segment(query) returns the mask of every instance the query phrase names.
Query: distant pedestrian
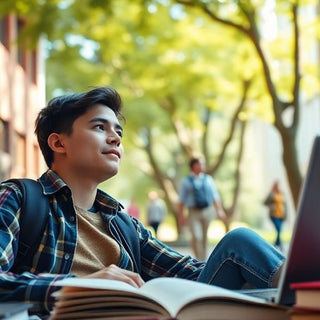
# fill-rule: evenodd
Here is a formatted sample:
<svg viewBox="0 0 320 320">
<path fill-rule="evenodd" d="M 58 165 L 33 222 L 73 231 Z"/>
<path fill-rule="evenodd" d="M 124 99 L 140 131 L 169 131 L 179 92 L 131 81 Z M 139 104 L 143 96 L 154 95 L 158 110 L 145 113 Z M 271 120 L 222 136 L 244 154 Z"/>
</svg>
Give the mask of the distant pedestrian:
<svg viewBox="0 0 320 320">
<path fill-rule="evenodd" d="M 283 193 L 280 188 L 278 181 L 275 181 L 270 192 L 264 202 L 264 204 L 268 207 L 269 211 L 269 216 L 276 230 L 276 238 L 274 244 L 278 249 L 282 250 L 281 234 L 283 222 L 286 218 L 287 212 L 287 207 L 285 199 Z"/>
<path fill-rule="evenodd" d="M 130 203 L 127 210 L 128 214 L 137 219 L 139 219 L 140 210 L 138 205 L 136 204 L 134 199 L 132 198 L 130 201 Z"/>
<path fill-rule="evenodd" d="M 160 225 L 163 221 L 166 215 L 166 211 L 167 211 L 164 201 L 160 199 L 158 194 L 156 191 L 152 191 L 148 193 L 149 201 L 147 205 L 147 221 L 148 225 L 152 227 L 155 233 L 156 238 L 158 235 L 158 229 Z"/>
<path fill-rule="evenodd" d="M 212 177 L 204 172 L 205 170 L 205 164 L 203 160 L 199 158 L 194 158 L 190 160 L 189 165 L 191 172 L 188 176 L 182 179 L 179 194 L 179 217 L 181 221 L 184 221 L 184 207 L 188 207 L 188 222 L 191 233 L 191 244 L 196 258 L 200 260 L 205 260 L 207 257 L 207 234 L 210 222 L 211 222 L 214 216 L 214 208 L 218 218 L 222 220 L 226 220 L 226 216 L 221 204 L 219 194 Z"/>
</svg>

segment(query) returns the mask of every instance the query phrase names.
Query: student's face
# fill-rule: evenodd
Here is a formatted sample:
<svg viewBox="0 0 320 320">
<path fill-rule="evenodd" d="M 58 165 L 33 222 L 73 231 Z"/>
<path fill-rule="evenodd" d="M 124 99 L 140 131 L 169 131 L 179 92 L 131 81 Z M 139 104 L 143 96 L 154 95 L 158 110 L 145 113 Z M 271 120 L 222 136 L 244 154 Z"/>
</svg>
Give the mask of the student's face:
<svg viewBox="0 0 320 320">
<path fill-rule="evenodd" d="M 123 154 L 123 147 L 121 142 L 122 138 L 122 129 L 114 112 L 109 108 L 101 104 L 97 104 L 89 109 L 86 113 L 75 120 L 73 124 L 71 135 L 64 135 L 62 139 L 65 149 L 67 161 L 71 170 L 77 170 L 76 172 L 82 175 L 85 175 L 100 182 L 105 180 L 113 176 L 118 173 L 121 158 Z"/>
</svg>

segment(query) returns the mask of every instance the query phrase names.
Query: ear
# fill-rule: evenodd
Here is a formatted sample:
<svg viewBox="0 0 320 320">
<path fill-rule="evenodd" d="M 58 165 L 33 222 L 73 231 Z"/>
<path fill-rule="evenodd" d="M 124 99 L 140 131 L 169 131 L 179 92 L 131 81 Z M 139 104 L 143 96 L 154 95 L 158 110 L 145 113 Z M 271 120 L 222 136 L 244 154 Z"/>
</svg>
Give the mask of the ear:
<svg viewBox="0 0 320 320">
<path fill-rule="evenodd" d="M 65 153 L 65 147 L 64 147 L 62 135 L 57 133 L 53 133 L 49 135 L 47 142 L 49 146 L 52 150 L 53 151 L 57 153 Z"/>
</svg>

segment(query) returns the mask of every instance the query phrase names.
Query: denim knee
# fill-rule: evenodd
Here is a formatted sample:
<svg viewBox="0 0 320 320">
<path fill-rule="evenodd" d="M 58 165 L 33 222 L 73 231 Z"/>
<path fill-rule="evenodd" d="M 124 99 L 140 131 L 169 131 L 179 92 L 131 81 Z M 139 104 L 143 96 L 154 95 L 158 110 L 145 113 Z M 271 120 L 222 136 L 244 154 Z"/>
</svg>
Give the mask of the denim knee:
<svg viewBox="0 0 320 320">
<path fill-rule="evenodd" d="M 230 243 L 232 248 L 235 244 L 239 245 L 243 245 L 248 244 L 250 245 L 254 244 L 254 240 L 258 238 L 261 240 L 260 236 L 255 232 L 252 230 L 248 228 L 243 227 L 239 227 L 230 231 L 225 235 L 220 244 L 226 246 L 230 248 L 229 242 Z"/>
<path fill-rule="evenodd" d="M 272 285 L 273 277 L 283 261 L 284 257 L 268 243 L 254 231 L 248 228 L 241 227 L 228 232 L 221 240 L 213 251 L 208 260 L 205 267 L 199 276 L 198 281 L 208 283 L 217 284 L 229 288 L 235 288 L 235 284 L 248 283 L 252 284 L 256 287 L 268 287 Z M 232 278 L 230 271 L 233 267 Z"/>
</svg>

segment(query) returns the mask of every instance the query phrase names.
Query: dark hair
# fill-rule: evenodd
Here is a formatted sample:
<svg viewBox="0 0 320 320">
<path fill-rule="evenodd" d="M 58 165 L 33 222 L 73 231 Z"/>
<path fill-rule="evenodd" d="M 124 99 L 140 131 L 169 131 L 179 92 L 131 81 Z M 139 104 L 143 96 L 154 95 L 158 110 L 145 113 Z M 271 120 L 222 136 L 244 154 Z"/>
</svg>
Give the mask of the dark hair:
<svg viewBox="0 0 320 320">
<path fill-rule="evenodd" d="M 71 134 L 74 121 L 79 117 L 87 112 L 87 110 L 96 104 L 101 104 L 105 105 L 114 111 L 118 119 L 125 119 L 121 114 L 122 103 L 121 98 L 117 91 L 110 87 L 97 87 L 87 92 L 63 95 L 52 99 L 48 102 L 47 106 L 40 111 L 35 122 L 35 130 L 40 148 L 44 157 L 45 161 L 49 168 L 51 167 L 53 160 L 53 152 L 47 142 L 49 135 L 54 132 L 59 133 Z"/>
<path fill-rule="evenodd" d="M 195 164 L 200 162 L 200 158 L 193 158 L 189 161 L 189 165 L 190 169 L 192 169 L 194 165 Z"/>
</svg>

